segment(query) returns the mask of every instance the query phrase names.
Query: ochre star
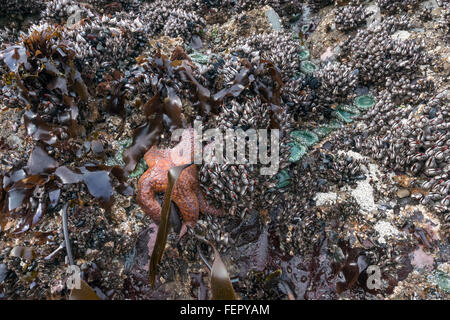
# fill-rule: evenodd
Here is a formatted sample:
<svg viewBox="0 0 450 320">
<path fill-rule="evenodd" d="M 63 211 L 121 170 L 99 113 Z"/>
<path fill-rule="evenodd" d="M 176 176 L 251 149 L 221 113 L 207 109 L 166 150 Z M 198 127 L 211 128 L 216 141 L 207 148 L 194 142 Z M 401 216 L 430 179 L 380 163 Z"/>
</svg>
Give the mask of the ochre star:
<svg viewBox="0 0 450 320">
<path fill-rule="evenodd" d="M 165 192 L 168 184 L 168 172 L 172 167 L 187 164 L 193 162 L 194 139 L 194 129 L 185 129 L 182 135 L 181 141 L 172 149 L 159 149 L 154 146 L 146 152 L 144 158 L 149 168 L 139 179 L 138 186 L 137 201 L 146 214 L 150 216 L 155 223 L 159 224 L 161 217 L 161 206 L 155 198 L 156 193 Z M 205 214 L 222 215 L 223 211 L 208 204 L 199 183 L 197 166 L 194 164 L 183 170 L 174 187 L 172 195 L 172 201 L 178 206 L 183 218 L 183 225 L 180 234 L 180 238 L 186 231 L 186 226 L 194 226 L 198 218 L 199 211 Z"/>
</svg>

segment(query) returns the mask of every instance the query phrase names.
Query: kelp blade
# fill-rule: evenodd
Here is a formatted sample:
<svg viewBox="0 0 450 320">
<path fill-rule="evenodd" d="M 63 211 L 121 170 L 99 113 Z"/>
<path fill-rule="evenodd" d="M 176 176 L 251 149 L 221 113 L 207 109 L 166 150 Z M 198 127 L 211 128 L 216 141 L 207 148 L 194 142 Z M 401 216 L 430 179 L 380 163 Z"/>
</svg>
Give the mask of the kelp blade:
<svg viewBox="0 0 450 320">
<path fill-rule="evenodd" d="M 192 164 L 187 164 L 185 165 L 177 166 L 170 169 L 168 173 L 168 185 L 165 193 L 162 207 L 161 212 L 161 221 L 157 232 L 157 236 L 154 248 L 150 259 L 149 268 L 149 281 L 151 286 L 154 287 L 157 267 L 161 260 L 166 245 L 169 228 L 169 223 L 171 200 L 171 195 L 176 182 L 179 176 L 183 170 Z"/>
<path fill-rule="evenodd" d="M 215 247 L 213 247 L 215 257 L 213 265 L 211 271 L 211 284 L 212 298 L 215 300 L 236 300 L 236 295 L 229 277 L 226 267 L 221 258 L 219 253 Z"/>
<path fill-rule="evenodd" d="M 85 281 L 81 279 L 80 282 L 80 289 L 72 289 L 71 294 L 70 292 L 69 300 L 101 300 L 95 292 Z"/>
</svg>

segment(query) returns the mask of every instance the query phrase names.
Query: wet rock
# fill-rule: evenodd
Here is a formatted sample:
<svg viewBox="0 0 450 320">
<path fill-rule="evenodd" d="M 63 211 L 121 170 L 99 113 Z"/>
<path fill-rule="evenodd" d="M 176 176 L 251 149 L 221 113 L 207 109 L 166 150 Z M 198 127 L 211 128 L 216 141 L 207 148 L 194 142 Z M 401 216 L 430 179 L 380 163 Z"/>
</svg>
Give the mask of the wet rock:
<svg viewBox="0 0 450 320">
<path fill-rule="evenodd" d="M 413 252 L 412 257 L 411 264 L 415 267 L 420 269 L 425 268 L 432 269 L 434 262 L 433 256 L 425 252 L 422 247 L 419 247 L 418 249 Z"/>
<path fill-rule="evenodd" d="M 0 264 L 0 284 L 5 280 L 7 275 L 8 271 L 6 264 Z"/>
<path fill-rule="evenodd" d="M 403 30 L 400 30 L 396 32 L 391 36 L 393 38 L 391 39 L 403 41 L 409 39 L 411 35 L 411 33 L 407 31 Z"/>
<path fill-rule="evenodd" d="M 407 189 L 399 189 L 397 192 L 397 194 L 398 198 L 402 199 L 403 198 L 410 196 L 410 191 Z"/>
<path fill-rule="evenodd" d="M 277 14 L 275 10 L 268 6 L 267 6 L 262 9 L 264 10 L 267 17 L 269 23 L 274 31 L 282 31 L 283 28 L 281 22 L 279 15 Z"/>
</svg>

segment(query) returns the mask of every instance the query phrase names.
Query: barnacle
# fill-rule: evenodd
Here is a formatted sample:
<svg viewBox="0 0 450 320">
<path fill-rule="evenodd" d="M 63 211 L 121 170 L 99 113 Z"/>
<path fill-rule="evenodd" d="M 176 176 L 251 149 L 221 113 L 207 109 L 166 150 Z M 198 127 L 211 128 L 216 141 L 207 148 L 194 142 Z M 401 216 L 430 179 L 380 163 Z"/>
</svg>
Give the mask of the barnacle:
<svg viewBox="0 0 450 320">
<path fill-rule="evenodd" d="M 355 29 L 361 25 L 364 24 L 367 17 L 366 10 L 364 6 L 360 4 L 358 0 L 354 1 L 350 1 L 347 6 L 337 7 L 335 10 L 335 20 L 336 28 L 341 31 L 350 31 Z"/>
<path fill-rule="evenodd" d="M 376 2 L 383 12 L 387 12 L 391 14 L 397 13 L 397 12 L 402 10 L 407 11 L 416 8 L 417 6 L 420 2 L 420 0 L 377 0 Z"/>
<path fill-rule="evenodd" d="M 357 73 L 350 67 L 340 63 L 328 63 L 315 73 L 320 82 L 320 85 L 317 90 L 319 96 L 317 100 L 326 105 L 331 105 L 337 103 L 349 103 L 354 95 L 357 84 Z"/>
<path fill-rule="evenodd" d="M 22 1 L 20 0 L 2 0 L 0 8 L 0 15 L 3 17 L 7 17 L 17 13 L 24 14 L 35 14 L 40 12 L 44 7 L 43 1 L 39 0 Z"/>
<path fill-rule="evenodd" d="M 160 34 L 172 37 L 180 36 L 186 40 L 190 40 L 194 34 L 200 34 L 205 24 L 205 21 L 203 17 L 197 13 L 195 9 L 199 9 L 194 2 L 175 1 L 167 2 L 162 0 L 158 0 L 143 4 L 141 7 L 141 15 L 145 16 L 145 20 L 152 24 L 151 32 L 155 35 L 159 35 Z"/>
<path fill-rule="evenodd" d="M 308 2 L 312 7 L 314 10 L 318 10 L 333 3 L 333 0 L 308 0 Z"/>
<path fill-rule="evenodd" d="M 298 71 L 296 66 L 297 66 L 301 59 L 300 54 L 305 51 L 299 42 L 292 39 L 291 35 L 285 32 L 274 32 L 268 34 L 254 35 L 247 38 L 239 39 L 234 47 L 230 49 L 242 56 L 246 56 L 249 60 L 261 58 L 269 60 L 280 70 L 283 80 L 286 81 L 296 74 Z"/>
<path fill-rule="evenodd" d="M 399 87 L 405 84 L 410 85 L 420 77 L 421 73 L 416 62 L 425 63 L 429 59 L 423 51 L 423 43 L 413 40 L 398 41 L 391 38 L 387 30 L 385 25 L 380 25 L 374 30 L 359 30 L 355 36 L 346 40 L 342 48 L 341 56 L 349 55 L 347 66 L 354 70 L 358 70 L 357 74 L 360 81 L 365 84 L 370 83 L 377 85 L 389 87 L 392 89 L 393 85 Z M 409 95 L 398 95 L 403 99 L 407 99 Z M 393 75 L 391 70 L 397 70 Z M 390 78 L 390 81 L 385 81 Z"/>
</svg>

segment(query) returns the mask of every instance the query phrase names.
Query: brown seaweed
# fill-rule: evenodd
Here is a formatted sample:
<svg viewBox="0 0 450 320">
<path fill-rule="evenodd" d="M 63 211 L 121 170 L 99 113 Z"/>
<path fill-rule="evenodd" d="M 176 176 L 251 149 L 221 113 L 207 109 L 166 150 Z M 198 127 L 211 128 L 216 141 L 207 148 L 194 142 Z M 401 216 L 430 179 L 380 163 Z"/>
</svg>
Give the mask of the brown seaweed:
<svg viewBox="0 0 450 320">
<path fill-rule="evenodd" d="M 125 118 L 125 95 L 126 93 L 123 87 L 123 82 L 118 82 L 113 85 L 112 91 L 110 97 L 107 98 L 106 109 L 108 113 L 121 116 L 123 118 Z"/>
<path fill-rule="evenodd" d="M 74 137 L 79 133 L 78 116 L 79 105 L 88 102 L 89 93 L 79 71 L 75 68 L 74 61 L 75 52 L 64 42 L 58 28 L 48 28 L 41 31 L 34 30 L 30 35 L 23 37 L 19 44 L 11 46 L 0 52 L 0 57 L 7 66 L 11 72 L 9 86 L 17 91 L 17 100 L 11 100 L 12 106 L 16 106 L 13 101 L 18 101 L 20 106 L 27 109 L 24 119 L 27 132 L 33 139 L 49 144 L 54 144 L 62 132 L 67 132 L 69 136 Z"/>
<path fill-rule="evenodd" d="M 123 152 L 123 159 L 126 164 L 124 168 L 125 172 L 128 174 L 134 170 L 137 164 L 150 147 L 159 141 L 159 138 L 164 129 L 161 114 L 155 114 L 155 117 L 137 128 L 134 132 L 132 145 Z M 149 118 L 153 114 L 153 110 L 159 110 L 161 102 L 159 100 L 159 96 L 157 94 L 144 105 L 144 112 Z"/>
<path fill-rule="evenodd" d="M 334 263 L 333 266 L 338 277 L 336 284 L 336 290 L 338 294 L 339 294 L 354 287 L 363 271 L 365 271 L 368 266 L 368 259 L 364 256 L 363 249 L 359 248 L 352 248 L 348 241 L 340 240 L 338 244 L 344 255 L 344 259 L 342 261 Z"/>
<path fill-rule="evenodd" d="M 25 170 L 21 169 L 13 170 L 3 175 L 2 194 L 0 198 L 0 207 L 2 219 L 2 228 L 6 222 L 6 218 L 12 216 L 20 219 L 18 228 L 13 233 L 20 233 L 26 231 L 37 223 L 41 219 L 47 208 L 45 191 L 47 185 L 53 178 L 51 174 L 59 164 L 48 155 L 42 147 L 36 146 L 31 153 Z M 38 192 L 42 196 L 35 195 L 35 191 L 38 187 L 45 192 Z"/>
<path fill-rule="evenodd" d="M 33 175 L 45 173 L 49 173 L 55 170 L 58 166 L 58 162 L 48 155 L 46 151 L 40 146 L 36 146 L 33 150 L 28 160 L 27 167 L 29 174 Z"/>
<path fill-rule="evenodd" d="M 218 251 L 215 247 L 213 247 L 214 253 L 214 261 L 213 265 L 211 269 L 211 288 L 212 296 L 214 300 L 236 300 L 237 298 L 231 282 L 225 265 L 222 260 Z"/>
<path fill-rule="evenodd" d="M 12 72 L 17 72 L 20 66 L 23 64 L 27 63 L 27 59 L 26 50 L 23 46 L 19 45 L 13 45 L 4 50 L 0 53 L 0 58 L 2 58 L 5 63 L 9 68 Z"/>
<path fill-rule="evenodd" d="M 165 76 L 170 77 L 174 77 L 176 71 L 166 56 L 157 53 L 153 59 L 138 58 L 143 67 L 144 72 L 156 71 L 154 77 L 152 77 L 152 87 L 154 94 L 143 106 L 143 111 L 146 118 L 146 122 L 134 130 L 132 145 L 124 152 L 123 157 L 126 164 L 124 170 L 128 173 L 132 172 L 139 161 L 150 147 L 159 141 L 159 137 L 163 132 L 166 126 L 171 133 L 174 129 L 183 127 L 181 109 L 181 100 L 177 94 L 175 89 L 167 85 L 161 84 L 160 78 Z"/>
<path fill-rule="evenodd" d="M 40 220 L 46 210 L 45 195 L 41 198 L 34 197 L 33 192 L 36 188 L 40 187 L 45 189 L 45 184 L 51 179 L 47 176 L 43 175 L 33 175 L 15 182 L 12 181 L 3 188 L 3 193 L 1 207 L 1 211 L 3 227 L 7 217 L 11 216 L 19 218 L 19 227 L 12 233 L 20 233 L 26 231 Z M 9 176 L 4 176 L 2 181 L 8 180 Z"/>
<path fill-rule="evenodd" d="M 146 118 L 146 122 L 137 128 L 134 132 L 132 145 L 124 152 L 123 157 L 125 164 L 125 172 L 130 173 L 148 149 L 158 141 L 166 125 L 171 133 L 176 128 L 183 127 L 181 111 L 181 101 L 174 87 L 167 85 L 168 79 L 175 78 L 193 88 L 193 107 L 198 108 L 203 115 L 207 115 L 217 113 L 220 106 L 227 97 L 239 97 L 244 90 L 250 90 L 261 97 L 262 101 L 268 103 L 271 120 L 271 128 L 280 128 L 276 115 L 282 110 L 279 106 L 281 102 L 280 93 L 283 84 L 279 70 L 271 61 L 261 60 L 253 66 L 247 59 L 242 61 L 243 67 L 236 76 L 231 86 L 225 88 L 213 94 L 196 79 L 192 70 L 193 63 L 179 46 L 172 53 L 171 61 L 164 55 L 157 53 L 151 58 L 138 57 L 137 62 L 142 68 L 140 72 L 152 74 L 152 87 L 154 94 L 143 107 Z M 268 77 L 271 81 L 263 81 Z M 264 83 L 271 82 L 270 86 Z"/>
<path fill-rule="evenodd" d="M 154 289 L 155 285 L 155 279 L 158 265 L 162 258 L 166 244 L 169 230 L 170 222 L 169 222 L 171 203 L 171 199 L 172 191 L 179 176 L 183 170 L 192 164 L 184 164 L 186 165 L 176 166 L 172 168 L 168 171 L 168 185 L 164 197 L 163 204 L 161 210 L 161 219 L 160 223 L 158 227 L 157 235 L 155 245 L 150 258 L 149 265 L 149 282 Z"/>
<path fill-rule="evenodd" d="M 69 300 L 101 300 L 93 289 L 82 279 L 80 279 L 80 288 L 78 289 L 76 288 L 72 289 L 69 298 Z"/>
<path fill-rule="evenodd" d="M 41 141 L 50 145 L 52 145 L 56 143 L 58 136 L 62 131 L 62 127 L 53 126 L 47 123 L 38 115 L 30 110 L 27 110 L 24 115 L 24 122 L 27 133 L 29 135 L 36 141 Z"/>
<path fill-rule="evenodd" d="M 48 155 L 44 148 L 38 145 L 32 150 L 25 169 L 15 169 L 1 175 L 0 202 L 0 227 L 4 227 L 9 217 L 19 219 L 18 227 L 12 233 L 23 233 L 38 223 L 47 210 L 48 204 L 52 207 L 57 206 L 61 191 L 54 182 L 56 177 L 64 184 L 70 184 L 83 182 L 92 196 L 99 200 L 106 207 L 110 207 L 113 200 L 113 190 L 112 177 L 116 178 L 119 183 L 117 187 L 118 192 L 128 196 L 133 194 L 132 188 L 126 183 L 126 177 L 122 168 L 99 165 L 88 164 L 70 170 L 67 166 L 59 166 L 58 162 Z"/>
<path fill-rule="evenodd" d="M 125 182 L 125 176 L 121 168 L 99 165 L 87 164 L 85 165 L 71 169 L 66 166 L 61 166 L 55 170 L 55 174 L 61 181 L 64 184 L 71 184 L 83 182 L 86 186 L 90 194 L 97 199 L 107 208 L 111 207 L 113 200 L 113 187 L 111 179 L 111 175 L 117 178 L 120 183 L 119 192 L 125 195 L 132 195 L 132 190 Z"/>
</svg>

